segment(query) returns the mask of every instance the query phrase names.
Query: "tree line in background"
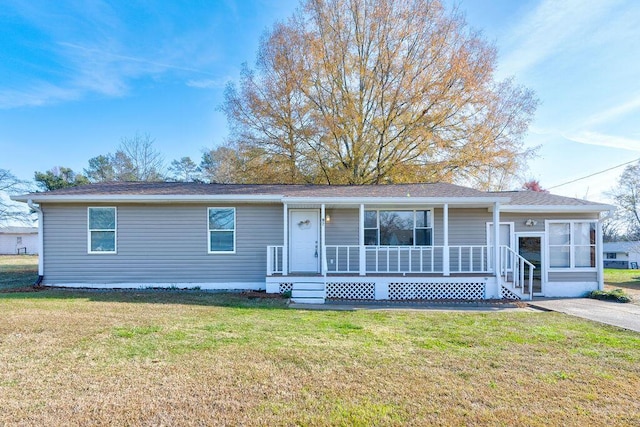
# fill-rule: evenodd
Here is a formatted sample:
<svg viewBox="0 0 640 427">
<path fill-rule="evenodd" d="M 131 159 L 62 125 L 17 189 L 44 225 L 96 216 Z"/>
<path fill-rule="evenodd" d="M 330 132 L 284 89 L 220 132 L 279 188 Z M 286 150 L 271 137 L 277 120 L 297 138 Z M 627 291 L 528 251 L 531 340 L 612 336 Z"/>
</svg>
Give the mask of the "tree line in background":
<svg viewBox="0 0 640 427">
<path fill-rule="evenodd" d="M 78 173 L 67 167 L 57 166 L 43 172 L 36 171 L 33 179 L 40 190 L 45 191 L 92 183 L 126 181 L 130 182 L 143 181 L 205 182 L 210 183 L 216 182 L 229 183 L 233 181 L 217 179 L 223 175 L 218 170 L 225 170 L 223 164 L 226 160 L 220 156 L 226 152 L 226 146 L 204 152 L 199 164 L 195 163 L 189 156 L 174 160 L 167 166 L 163 155 L 154 147 L 155 139 L 148 134 L 137 134 L 132 137 L 122 139 L 118 149 L 113 153 L 107 153 L 99 155 L 88 160 L 88 167 L 83 169 L 82 173 Z"/>
<path fill-rule="evenodd" d="M 240 183 L 381 184 L 415 182 L 449 182 L 467 185 L 483 190 L 511 189 L 534 151 L 523 147 L 523 140 L 538 103 L 532 91 L 515 83 L 513 79 L 496 80 L 497 56 L 495 46 L 468 27 L 463 15 L 435 0 L 396 1 L 392 0 L 303 0 L 294 15 L 268 29 L 261 39 L 254 69 L 244 63 L 238 84 L 228 84 L 221 109 L 226 115 L 231 133 L 226 144 L 205 152 L 198 163 L 186 156 L 166 164 L 163 155 L 154 148 L 154 139 L 145 133 L 122 139 L 117 151 L 92 158 L 81 174 L 61 165 L 33 176 L 40 190 L 51 190 L 88 183 L 119 181 L 162 181 Z M 638 201 L 638 168 L 621 176 L 621 184 L 612 195 L 621 207 L 619 216 L 608 231 L 640 234 L 640 209 Z M 12 191 L 23 185 L 8 175 L 0 177 Z M 544 191 L 536 180 L 525 183 L 524 190 Z"/>
</svg>

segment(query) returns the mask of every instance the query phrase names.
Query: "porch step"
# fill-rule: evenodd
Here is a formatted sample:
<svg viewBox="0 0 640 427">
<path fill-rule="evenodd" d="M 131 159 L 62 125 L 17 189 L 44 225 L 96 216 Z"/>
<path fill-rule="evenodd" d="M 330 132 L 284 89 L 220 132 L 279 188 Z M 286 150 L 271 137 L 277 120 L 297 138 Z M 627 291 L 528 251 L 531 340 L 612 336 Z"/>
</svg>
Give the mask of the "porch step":
<svg viewBox="0 0 640 427">
<path fill-rule="evenodd" d="M 294 282 L 292 286 L 292 302 L 306 304 L 325 304 L 325 285 L 324 280 L 321 281 Z"/>
<path fill-rule="evenodd" d="M 296 290 L 292 290 L 292 298 L 323 298 L 325 297 L 325 293 L 324 289 L 320 290 L 306 290 L 294 289 Z"/>
</svg>

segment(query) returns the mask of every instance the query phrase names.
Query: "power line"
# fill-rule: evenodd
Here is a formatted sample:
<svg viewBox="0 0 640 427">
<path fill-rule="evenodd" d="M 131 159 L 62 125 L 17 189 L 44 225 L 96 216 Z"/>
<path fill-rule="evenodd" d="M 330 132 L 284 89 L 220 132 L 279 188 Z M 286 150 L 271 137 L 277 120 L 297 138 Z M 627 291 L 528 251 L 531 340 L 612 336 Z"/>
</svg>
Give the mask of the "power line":
<svg viewBox="0 0 640 427">
<path fill-rule="evenodd" d="M 598 172 L 596 172 L 586 176 L 569 181 L 561 184 L 550 187 L 548 187 L 548 191 L 549 190 L 563 186 L 592 177 L 618 168 L 635 162 L 640 161 L 640 157 L 631 161 L 626 162 L 609 168 Z"/>
</svg>

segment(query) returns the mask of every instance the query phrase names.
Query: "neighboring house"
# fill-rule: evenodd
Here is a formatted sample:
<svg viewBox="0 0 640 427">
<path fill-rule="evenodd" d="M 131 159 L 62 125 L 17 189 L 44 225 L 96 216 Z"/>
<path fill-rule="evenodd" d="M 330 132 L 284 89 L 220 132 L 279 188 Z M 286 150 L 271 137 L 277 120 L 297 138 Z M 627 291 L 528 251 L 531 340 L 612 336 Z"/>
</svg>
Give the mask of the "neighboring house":
<svg viewBox="0 0 640 427">
<path fill-rule="evenodd" d="M 0 253 L 5 255 L 10 254 L 38 254 L 38 227 L 22 227 L 8 226 L 6 227 L 0 227 Z"/>
<path fill-rule="evenodd" d="M 611 210 L 612 206 L 537 192 L 485 192 L 445 183 L 363 186 L 263 185 L 235 185 L 188 183 L 104 183 L 12 197 L 39 211 L 42 245 L 39 270 L 45 285 L 110 288 L 159 286 L 198 287 L 205 289 L 266 289 L 267 293 L 292 291 L 293 299 L 302 302 L 323 302 L 325 297 L 367 300 L 387 300 L 529 298 L 533 295 L 554 296 L 578 296 L 603 287 L 600 212 Z"/>
<path fill-rule="evenodd" d="M 605 268 L 631 269 L 630 268 L 638 269 L 640 265 L 640 241 L 628 241 L 626 242 L 609 242 L 603 244 L 604 260 L 603 259 L 604 267 Z"/>
</svg>

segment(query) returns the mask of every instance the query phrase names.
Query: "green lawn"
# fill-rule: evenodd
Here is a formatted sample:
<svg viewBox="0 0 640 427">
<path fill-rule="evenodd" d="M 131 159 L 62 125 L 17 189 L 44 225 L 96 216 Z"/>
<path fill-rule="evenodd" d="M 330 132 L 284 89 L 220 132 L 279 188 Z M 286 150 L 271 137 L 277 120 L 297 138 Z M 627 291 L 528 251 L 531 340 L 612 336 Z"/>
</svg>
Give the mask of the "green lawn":
<svg viewBox="0 0 640 427">
<path fill-rule="evenodd" d="M 625 293 L 631 296 L 635 304 L 640 304 L 640 270 L 605 269 L 604 274 L 606 286 L 606 289 L 614 289 L 618 288 L 623 289 Z"/>
<path fill-rule="evenodd" d="M 559 314 L 543 312 L 309 311 L 287 309 L 283 299 L 252 298 L 238 294 L 217 294 L 189 291 L 79 291 L 48 289 L 33 293 L 5 292 L 0 294 L 0 425 L 193 425 L 406 425 L 640 425 L 640 334 Z M 4 264 L 0 280 L 16 272 Z"/>
<path fill-rule="evenodd" d="M 89 292 L 48 290 L 36 293 L 7 293 L 0 295 L 0 423 L 48 425 L 67 424 L 137 424 L 364 425 L 437 424 L 454 425 L 627 425 L 640 423 L 640 335 L 559 314 L 542 312 L 511 312 L 491 313 L 412 311 L 303 311 L 287 309 L 281 299 L 250 299 L 240 295 L 193 292 Z"/>
<path fill-rule="evenodd" d="M 0 255 L 0 292 L 10 289 L 28 287 L 34 284 L 38 277 L 38 257 L 30 255 Z"/>
</svg>

